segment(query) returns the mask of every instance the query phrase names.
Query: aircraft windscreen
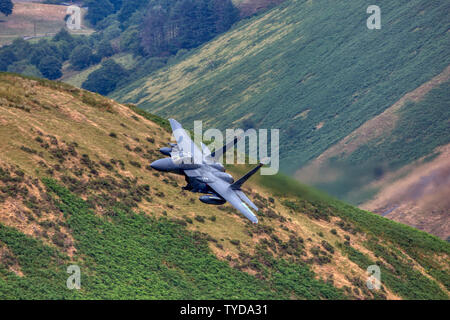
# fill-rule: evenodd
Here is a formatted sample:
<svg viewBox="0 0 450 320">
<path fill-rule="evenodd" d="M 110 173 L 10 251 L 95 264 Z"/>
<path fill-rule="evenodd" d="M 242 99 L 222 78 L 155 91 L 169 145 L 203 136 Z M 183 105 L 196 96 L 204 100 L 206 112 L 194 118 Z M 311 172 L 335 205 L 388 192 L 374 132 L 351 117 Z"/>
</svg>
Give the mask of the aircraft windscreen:
<svg viewBox="0 0 450 320">
<path fill-rule="evenodd" d="M 171 153 L 172 161 L 176 164 L 180 165 L 181 164 L 193 164 L 193 157 L 191 153 L 189 152 L 178 151 Z"/>
</svg>

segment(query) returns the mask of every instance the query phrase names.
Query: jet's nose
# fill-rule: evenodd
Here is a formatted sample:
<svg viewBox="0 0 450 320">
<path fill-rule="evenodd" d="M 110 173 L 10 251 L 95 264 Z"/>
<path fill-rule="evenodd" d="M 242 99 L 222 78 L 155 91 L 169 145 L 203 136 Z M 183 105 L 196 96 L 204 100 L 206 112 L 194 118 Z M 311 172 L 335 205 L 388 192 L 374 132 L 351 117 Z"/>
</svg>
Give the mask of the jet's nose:
<svg viewBox="0 0 450 320">
<path fill-rule="evenodd" d="M 167 171 L 172 171 L 177 169 L 175 165 L 173 163 L 171 159 L 172 158 L 162 158 L 164 159 L 159 159 L 151 163 L 150 166 L 154 169 L 160 171 L 169 172 Z"/>
<path fill-rule="evenodd" d="M 163 161 L 160 161 L 164 159 L 160 159 L 155 161 L 150 164 L 151 168 L 152 168 L 159 171 L 163 171 L 164 169 Z"/>
</svg>

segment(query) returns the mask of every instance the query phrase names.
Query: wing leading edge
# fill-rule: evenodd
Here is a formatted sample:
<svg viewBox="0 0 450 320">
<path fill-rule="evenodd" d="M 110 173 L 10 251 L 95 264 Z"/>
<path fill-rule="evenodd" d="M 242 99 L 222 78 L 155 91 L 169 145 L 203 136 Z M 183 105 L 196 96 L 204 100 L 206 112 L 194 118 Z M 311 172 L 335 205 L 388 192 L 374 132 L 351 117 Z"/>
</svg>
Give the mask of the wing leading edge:
<svg viewBox="0 0 450 320">
<path fill-rule="evenodd" d="M 191 139 L 189 135 L 182 127 L 180 123 L 173 119 L 169 119 L 170 124 L 173 132 L 173 135 L 177 142 L 178 149 L 183 152 L 188 152 L 192 154 L 193 158 L 195 164 L 202 164 L 203 160 L 202 152 L 195 144 Z"/>
</svg>

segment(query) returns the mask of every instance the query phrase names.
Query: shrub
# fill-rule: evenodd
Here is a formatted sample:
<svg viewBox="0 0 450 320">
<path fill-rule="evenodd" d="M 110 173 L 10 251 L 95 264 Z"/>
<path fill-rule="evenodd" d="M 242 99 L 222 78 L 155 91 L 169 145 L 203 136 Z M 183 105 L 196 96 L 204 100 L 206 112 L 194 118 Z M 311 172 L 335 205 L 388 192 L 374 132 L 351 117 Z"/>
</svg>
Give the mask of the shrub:
<svg viewBox="0 0 450 320">
<path fill-rule="evenodd" d="M 240 244 L 240 240 L 237 240 L 234 239 L 230 240 L 230 243 L 236 246 L 239 246 Z"/>
<path fill-rule="evenodd" d="M 132 160 L 131 159 L 130 164 L 138 168 L 141 168 L 141 164 L 138 162 Z"/>
<path fill-rule="evenodd" d="M 334 249 L 332 245 L 327 242 L 328 241 L 323 240 L 321 244 L 322 244 L 322 247 L 326 249 L 328 252 L 333 253 L 334 253 Z"/>
<path fill-rule="evenodd" d="M 31 154 L 36 154 L 37 152 L 36 150 L 29 148 L 25 146 L 21 146 L 20 148 L 21 150 Z"/>
<path fill-rule="evenodd" d="M 108 170 L 111 171 L 113 170 L 113 167 L 111 163 L 101 160 L 100 163 L 100 164 Z"/>
<path fill-rule="evenodd" d="M 185 221 L 181 219 L 177 219 L 175 218 L 170 220 L 175 223 L 183 226 L 187 226 L 187 225 L 186 221 Z"/>
<path fill-rule="evenodd" d="M 184 215 L 183 217 L 186 221 L 187 222 L 190 224 L 194 223 L 192 222 L 194 221 L 190 218 Z"/>
<path fill-rule="evenodd" d="M 199 215 L 197 215 L 193 218 L 199 222 L 204 223 L 205 221 L 204 217 Z"/>
</svg>

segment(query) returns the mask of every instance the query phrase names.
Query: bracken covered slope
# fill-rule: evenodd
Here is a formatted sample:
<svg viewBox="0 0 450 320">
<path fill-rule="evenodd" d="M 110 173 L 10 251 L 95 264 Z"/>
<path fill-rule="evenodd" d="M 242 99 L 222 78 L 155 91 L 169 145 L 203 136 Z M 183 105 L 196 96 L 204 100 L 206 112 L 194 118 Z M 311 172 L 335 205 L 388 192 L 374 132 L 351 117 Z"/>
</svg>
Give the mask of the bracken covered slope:
<svg viewBox="0 0 450 320">
<path fill-rule="evenodd" d="M 165 120 L 134 108 L 65 84 L 0 73 L 0 299 L 81 299 L 179 299 L 183 298 L 316 299 L 449 299 L 449 259 L 450 245 L 436 237 L 335 200 L 283 176 L 253 177 L 245 190 L 259 207 L 260 224 L 253 225 L 227 205 L 215 207 L 206 205 L 197 200 L 199 195 L 183 192 L 180 187 L 185 183 L 181 177 L 155 172 L 148 166 L 149 162 L 160 157 L 157 150 L 171 139 Z M 374 264 L 381 266 L 382 288 L 377 291 L 368 290 L 366 268 Z M 81 290 L 66 289 L 67 267 L 74 264 L 81 268 Z M 237 167 L 232 172 L 236 177 L 249 168 Z"/>
</svg>

